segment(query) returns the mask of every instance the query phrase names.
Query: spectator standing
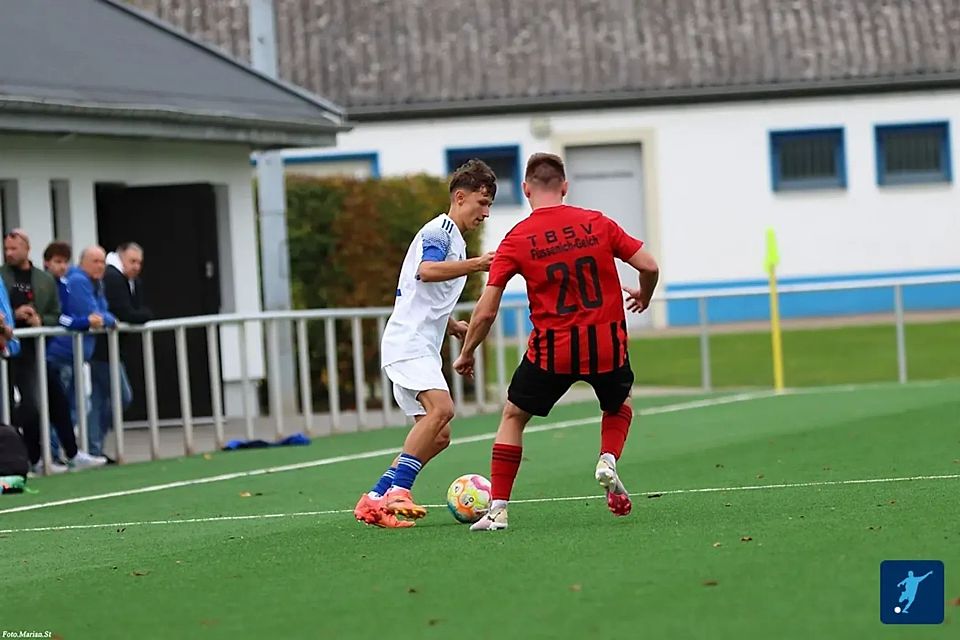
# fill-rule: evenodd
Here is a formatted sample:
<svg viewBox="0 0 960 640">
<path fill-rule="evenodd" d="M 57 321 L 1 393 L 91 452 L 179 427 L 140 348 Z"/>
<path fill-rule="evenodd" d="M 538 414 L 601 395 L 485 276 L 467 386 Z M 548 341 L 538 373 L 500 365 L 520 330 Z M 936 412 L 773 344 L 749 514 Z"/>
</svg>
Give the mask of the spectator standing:
<svg viewBox="0 0 960 640">
<path fill-rule="evenodd" d="M 133 241 L 121 245 L 107 256 L 107 265 L 104 277 L 104 288 L 110 313 L 119 321 L 131 324 L 143 324 L 153 319 L 153 314 L 145 304 L 142 284 L 140 280 L 144 256 L 143 248 Z M 90 364 L 92 392 L 89 419 L 89 423 L 98 423 L 101 434 L 107 434 L 113 425 L 113 413 L 110 393 L 109 354 L 106 335 L 99 335 Z M 120 379 L 122 408 L 127 409 L 132 401 L 132 391 L 124 362 L 133 336 L 121 336 L 120 347 Z"/>
<path fill-rule="evenodd" d="M 82 319 L 86 318 L 90 329 L 116 328 L 116 319 L 108 310 L 107 302 L 103 290 L 103 279 L 106 267 L 104 250 L 98 246 L 91 246 L 81 252 L 78 266 L 69 268 L 65 283 L 67 298 L 63 313 L 79 324 L 75 328 L 82 326 Z M 47 359 L 62 364 L 73 362 L 73 348 L 71 336 L 58 336 L 50 341 Z M 99 422 L 88 421 L 89 452 L 95 456 L 101 457 L 105 433 L 101 432 Z M 86 335 L 83 339 L 83 360 L 90 363 L 96 344 L 96 335 Z M 73 378 L 76 382 L 79 372 L 73 371 Z"/>
</svg>

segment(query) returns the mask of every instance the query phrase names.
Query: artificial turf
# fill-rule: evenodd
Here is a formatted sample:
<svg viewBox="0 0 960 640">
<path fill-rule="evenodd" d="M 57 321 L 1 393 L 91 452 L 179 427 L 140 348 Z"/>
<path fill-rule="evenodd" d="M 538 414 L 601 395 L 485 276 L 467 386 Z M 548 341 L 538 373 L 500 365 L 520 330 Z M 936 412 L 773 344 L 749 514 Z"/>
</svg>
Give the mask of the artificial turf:
<svg viewBox="0 0 960 640">
<path fill-rule="evenodd" d="M 879 620 L 878 566 L 883 559 L 941 559 L 946 565 L 948 600 L 960 597 L 960 381 L 810 390 L 777 397 L 752 397 L 731 403 L 695 405 L 687 398 L 643 399 L 619 471 L 631 491 L 661 493 L 659 497 L 637 496 L 632 515 L 617 520 L 607 512 L 592 478 L 599 437 L 595 423 L 529 433 L 507 532 L 471 534 L 440 506 L 411 530 L 380 530 L 359 525 L 348 512 L 389 461 L 390 453 L 288 470 L 0 515 L 0 554 L 7 596 L 0 600 L 0 626 L 6 630 L 48 630 L 64 638 L 271 637 L 308 638 L 450 638 L 456 636 L 510 638 L 955 638 L 960 608 L 948 603 L 945 624 L 931 627 L 884 627 Z M 1 509 L 345 456 L 397 446 L 403 433 L 390 429 L 319 439 L 305 448 L 246 451 L 132 465 L 30 481 L 39 493 L 1 497 Z M 463 472 L 488 472 L 490 439 L 454 445 L 426 467 L 414 491 L 423 502 L 442 503 L 447 484 Z M 594 403 L 560 406 L 542 425 L 595 416 Z M 475 436 L 495 430 L 495 416 L 458 420 L 455 436 Z M 885 480 L 917 476 L 948 477 L 855 484 L 829 484 L 853 480 Z"/>
</svg>

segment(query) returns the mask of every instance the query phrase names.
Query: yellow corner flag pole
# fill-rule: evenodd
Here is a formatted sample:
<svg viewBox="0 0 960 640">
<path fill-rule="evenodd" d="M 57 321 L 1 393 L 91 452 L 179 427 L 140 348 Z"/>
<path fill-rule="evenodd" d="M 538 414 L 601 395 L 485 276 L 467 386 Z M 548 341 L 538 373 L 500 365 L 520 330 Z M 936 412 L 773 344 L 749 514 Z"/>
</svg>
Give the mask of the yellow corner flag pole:
<svg viewBox="0 0 960 640">
<path fill-rule="evenodd" d="M 783 361 L 781 328 L 777 289 L 776 268 L 779 262 L 779 256 L 774 229 L 769 227 L 766 232 L 766 246 L 765 267 L 769 275 L 770 315 L 773 362 L 774 388 L 778 393 L 784 390 Z"/>
</svg>

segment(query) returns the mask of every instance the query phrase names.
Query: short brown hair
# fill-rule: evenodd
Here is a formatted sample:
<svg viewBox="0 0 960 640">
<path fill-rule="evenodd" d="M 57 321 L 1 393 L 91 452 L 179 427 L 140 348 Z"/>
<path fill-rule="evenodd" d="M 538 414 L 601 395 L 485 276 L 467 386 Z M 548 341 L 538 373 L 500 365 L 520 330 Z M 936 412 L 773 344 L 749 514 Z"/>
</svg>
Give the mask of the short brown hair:
<svg viewBox="0 0 960 640">
<path fill-rule="evenodd" d="M 563 160 L 557 155 L 549 153 L 534 153 L 528 160 L 526 167 L 524 181 L 545 187 L 559 187 L 566 179 Z"/>
<path fill-rule="evenodd" d="M 65 259 L 69 262 L 72 257 L 72 250 L 70 244 L 62 241 L 54 241 L 46 247 L 43 256 L 44 263 L 51 260 L 55 257 L 60 257 Z"/>
<path fill-rule="evenodd" d="M 456 169 L 450 179 L 449 191 L 452 195 L 457 189 L 464 189 L 471 192 L 479 192 L 486 191 L 491 199 L 495 198 L 497 189 L 495 173 L 486 163 L 479 159 L 475 158 L 468 161 Z"/>
</svg>

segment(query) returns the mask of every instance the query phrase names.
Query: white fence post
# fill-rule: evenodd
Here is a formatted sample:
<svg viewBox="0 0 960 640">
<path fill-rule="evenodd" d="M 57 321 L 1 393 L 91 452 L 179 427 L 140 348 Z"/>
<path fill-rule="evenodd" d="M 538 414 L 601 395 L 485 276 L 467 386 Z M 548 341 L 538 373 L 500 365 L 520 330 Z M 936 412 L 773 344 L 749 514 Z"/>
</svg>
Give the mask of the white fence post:
<svg viewBox="0 0 960 640">
<path fill-rule="evenodd" d="M 277 370 L 275 358 L 279 322 L 295 322 L 299 347 L 300 393 L 307 432 L 313 428 L 311 365 L 307 331 L 308 321 L 324 321 L 326 365 L 331 431 L 341 430 L 342 409 L 340 399 L 336 322 L 343 321 L 350 324 L 351 351 L 343 357 L 352 357 L 359 427 L 368 427 L 368 394 L 364 369 L 363 321 L 374 319 L 378 334 L 382 334 L 389 308 L 369 309 L 329 309 L 258 313 L 246 315 L 232 314 L 152 321 L 141 327 L 119 327 L 119 332 L 142 332 L 146 405 L 151 457 L 160 457 L 157 375 L 153 335 L 159 331 L 174 331 L 185 452 L 194 453 L 193 429 L 197 421 L 191 399 L 187 330 L 204 329 L 207 335 L 213 418 L 218 448 L 223 445 L 224 435 L 219 329 L 226 325 L 238 324 L 240 374 L 243 399 L 243 414 L 248 438 L 254 438 L 254 391 L 251 378 L 246 323 L 267 323 L 266 330 L 269 387 L 272 413 L 282 434 L 285 417 L 276 412 Z M 52 336 L 68 336 L 75 347 L 74 359 L 77 415 L 81 448 L 89 447 L 84 370 L 83 345 L 85 335 L 58 328 L 18 328 L 17 338 L 37 340 L 37 371 L 41 405 L 42 446 L 45 463 L 50 463 L 49 389 L 47 385 L 44 338 Z M 935 276 L 927 277 L 889 278 L 819 284 L 793 284 L 780 286 L 780 293 L 893 289 L 898 381 L 905 384 L 909 379 L 905 315 L 904 288 L 910 286 L 960 283 L 959 276 Z M 684 300 L 697 303 L 702 388 L 712 390 L 710 299 L 768 295 L 767 286 L 718 290 L 697 290 L 663 293 L 656 301 Z M 525 320 L 526 304 L 507 303 L 493 328 L 493 337 L 498 403 L 502 400 L 508 384 L 507 347 L 516 344 L 518 360 L 526 350 Z M 118 458 L 124 458 L 124 437 L 131 433 L 123 430 L 118 332 L 107 333 L 110 361 L 111 393 Z M 483 352 L 477 354 L 476 408 L 483 409 L 488 400 L 485 376 L 487 368 Z M 4 361 L 0 365 L 0 384 L 5 382 L 0 407 L 0 418 L 10 422 L 12 399 L 7 392 L 11 375 Z M 390 381 L 380 374 L 380 393 L 383 398 L 383 423 L 393 420 Z M 464 381 L 455 374 L 451 386 L 456 403 L 464 404 Z M 505 336 L 505 319 L 515 318 L 517 336 Z M 458 356 L 461 342 L 454 339 L 449 342 L 450 357 Z M 458 314 L 471 309 L 467 303 L 455 307 Z"/>
</svg>

